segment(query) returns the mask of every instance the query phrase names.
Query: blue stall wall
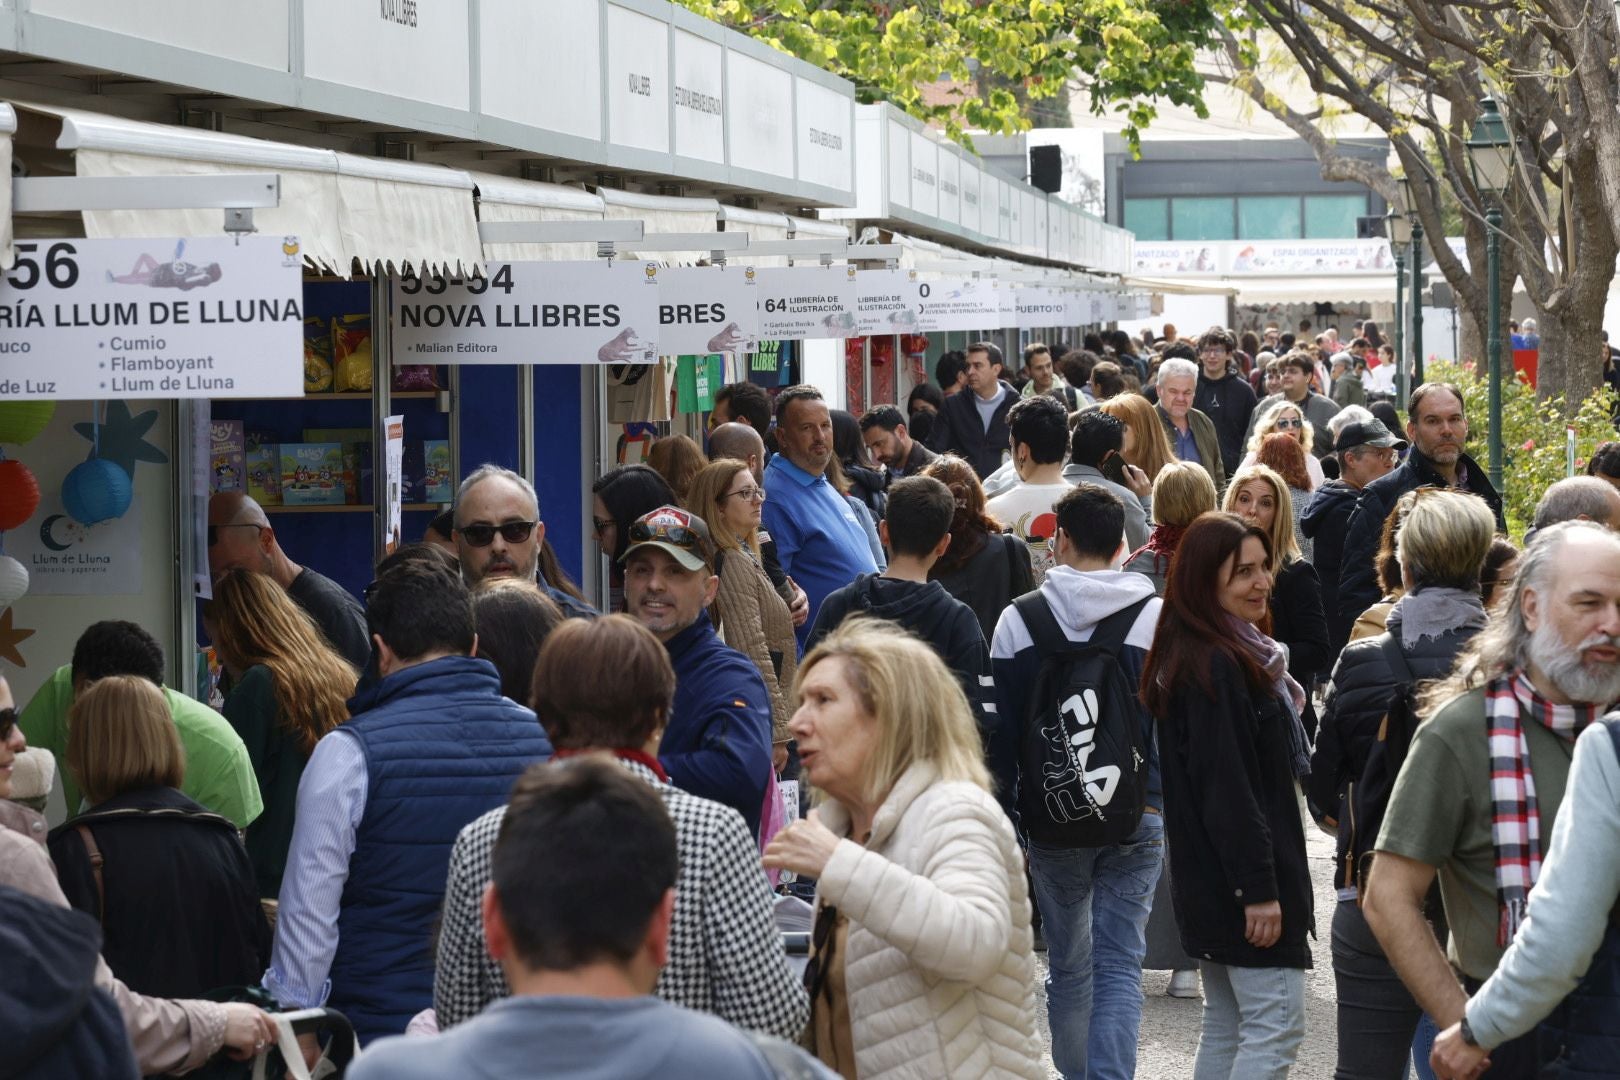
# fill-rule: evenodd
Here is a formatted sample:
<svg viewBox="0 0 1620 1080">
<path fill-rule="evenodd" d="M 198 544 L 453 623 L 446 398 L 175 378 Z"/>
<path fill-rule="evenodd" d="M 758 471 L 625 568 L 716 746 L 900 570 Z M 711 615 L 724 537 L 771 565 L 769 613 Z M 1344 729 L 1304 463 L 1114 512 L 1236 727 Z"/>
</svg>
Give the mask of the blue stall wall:
<svg viewBox="0 0 1620 1080">
<path fill-rule="evenodd" d="M 582 529 L 590 488 L 581 451 L 585 380 L 595 370 L 580 366 L 543 365 L 534 367 L 534 397 L 536 474 L 534 478 L 549 539 L 561 565 L 576 582 L 581 581 L 583 564 Z"/>
</svg>

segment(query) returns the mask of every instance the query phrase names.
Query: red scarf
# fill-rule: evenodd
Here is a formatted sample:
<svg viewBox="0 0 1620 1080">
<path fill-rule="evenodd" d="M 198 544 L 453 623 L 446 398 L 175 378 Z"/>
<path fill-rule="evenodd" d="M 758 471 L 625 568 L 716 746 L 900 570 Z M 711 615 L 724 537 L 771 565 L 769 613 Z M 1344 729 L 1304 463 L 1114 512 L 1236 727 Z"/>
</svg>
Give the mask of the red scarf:
<svg viewBox="0 0 1620 1080">
<path fill-rule="evenodd" d="M 1152 553 L 1155 557 L 1155 570 L 1160 565 L 1158 560 L 1162 558 L 1163 565 L 1167 568 L 1186 531 L 1186 527 L 1160 524 L 1153 527 L 1147 542 L 1128 557 L 1127 562 L 1144 553 Z"/>
<path fill-rule="evenodd" d="M 558 760 L 594 753 L 610 753 L 615 757 L 641 765 L 649 769 L 664 783 L 669 783 L 669 777 L 657 758 L 640 749 L 624 748 L 568 748 L 554 750 L 553 759 Z"/>
</svg>

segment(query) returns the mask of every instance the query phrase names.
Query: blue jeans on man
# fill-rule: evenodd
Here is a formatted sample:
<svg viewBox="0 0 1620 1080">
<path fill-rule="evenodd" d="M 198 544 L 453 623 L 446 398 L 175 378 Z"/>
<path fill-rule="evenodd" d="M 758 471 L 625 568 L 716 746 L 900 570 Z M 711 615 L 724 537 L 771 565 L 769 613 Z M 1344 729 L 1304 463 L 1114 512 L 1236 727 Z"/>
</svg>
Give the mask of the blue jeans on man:
<svg viewBox="0 0 1620 1080">
<path fill-rule="evenodd" d="M 1103 848 L 1054 848 L 1031 843 L 1028 848 L 1029 866 L 1048 950 L 1047 998 L 1053 1061 L 1065 1080 L 1130 1080 L 1134 1075 L 1143 1001 L 1141 966 L 1146 951 L 1145 930 L 1164 856 L 1163 819 L 1150 811 L 1127 843 Z"/>
</svg>

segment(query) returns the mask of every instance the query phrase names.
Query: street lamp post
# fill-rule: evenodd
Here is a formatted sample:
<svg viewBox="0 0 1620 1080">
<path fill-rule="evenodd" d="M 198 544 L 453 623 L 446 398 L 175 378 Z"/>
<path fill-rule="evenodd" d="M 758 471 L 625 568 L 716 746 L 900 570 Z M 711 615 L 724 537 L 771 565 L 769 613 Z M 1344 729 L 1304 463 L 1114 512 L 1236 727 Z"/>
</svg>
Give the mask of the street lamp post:
<svg viewBox="0 0 1620 1080">
<path fill-rule="evenodd" d="M 1402 232 L 1410 241 L 1411 281 L 1410 316 L 1411 320 L 1410 348 L 1411 362 L 1409 367 L 1403 367 L 1403 372 L 1409 371 L 1419 386 L 1423 381 L 1423 344 L 1421 294 L 1423 255 L 1423 231 L 1418 217 L 1417 202 L 1423 191 L 1421 179 L 1409 170 L 1400 180 L 1407 223 Z"/>
<path fill-rule="evenodd" d="M 1487 97 L 1480 102 L 1480 112 L 1466 145 L 1476 190 L 1487 203 L 1485 215 L 1487 227 L 1487 334 L 1489 413 L 1489 470 L 1492 483 L 1500 493 L 1503 488 L 1502 466 L 1501 363 L 1500 237 L 1502 221 L 1501 199 L 1511 182 L 1512 148 L 1511 135 L 1495 101 Z"/>
<path fill-rule="evenodd" d="M 1403 349 L 1405 325 L 1404 299 L 1406 278 L 1405 273 L 1406 250 L 1411 238 L 1411 223 L 1403 211 L 1391 205 L 1386 217 L 1386 231 L 1391 247 L 1396 267 L 1395 320 L 1393 330 L 1393 347 L 1396 371 L 1395 381 L 1397 401 L 1404 405 L 1409 393 L 1407 370 Z"/>
</svg>

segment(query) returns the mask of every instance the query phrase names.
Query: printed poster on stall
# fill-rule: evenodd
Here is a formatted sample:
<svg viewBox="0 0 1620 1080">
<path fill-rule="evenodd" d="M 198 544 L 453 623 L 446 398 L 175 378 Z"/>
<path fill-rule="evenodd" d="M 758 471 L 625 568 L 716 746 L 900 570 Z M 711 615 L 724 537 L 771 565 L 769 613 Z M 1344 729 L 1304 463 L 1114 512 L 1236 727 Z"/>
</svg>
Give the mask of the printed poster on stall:
<svg viewBox="0 0 1620 1080">
<path fill-rule="evenodd" d="M 45 495 L 27 527 L 12 530 L 6 533 L 6 553 L 21 562 L 29 573 L 29 595 L 137 595 L 143 591 L 141 509 L 140 494 L 136 494 L 128 510 L 122 516 L 91 525 L 80 524 L 66 512 L 58 495 Z"/>
<path fill-rule="evenodd" d="M 763 338 L 813 339 L 857 337 L 856 270 L 851 266 L 808 266 L 758 269 L 760 321 L 759 334 Z"/>
<path fill-rule="evenodd" d="M 1016 320 L 1012 325 L 1022 328 L 1031 328 L 1074 325 L 1087 321 L 1083 318 L 1070 319 L 1069 303 L 1065 291 L 1042 286 L 1020 287 L 1016 292 Z"/>
<path fill-rule="evenodd" d="M 446 363 L 529 364 L 649 364 L 661 354 L 659 309 L 661 268 L 653 262 L 595 260 L 587 262 L 487 263 L 487 277 L 462 279 L 433 274 L 393 279 L 393 363 L 397 365 Z"/>
<path fill-rule="evenodd" d="M 29 240 L 15 243 L 16 265 L 0 279 L 0 400 L 180 399 L 294 396 L 302 395 L 302 261 L 297 237 Z"/>
<path fill-rule="evenodd" d="M 754 351 L 759 338 L 758 274 L 753 266 L 734 264 L 721 266 L 666 268 L 659 270 L 659 349 L 664 356 L 704 353 L 745 353 Z"/>
<path fill-rule="evenodd" d="M 392 553 L 400 546 L 402 534 L 404 422 L 401 414 L 384 418 L 384 429 L 386 434 L 385 457 L 387 501 L 387 540 L 385 544 L 385 553 Z"/>
<path fill-rule="evenodd" d="M 920 303 L 916 332 L 988 330 L 1010 325 L 1001 321 L 1001 299 L 992 281 L 976 278 L 946 278 L 919 283 Z"/>
</svg>

